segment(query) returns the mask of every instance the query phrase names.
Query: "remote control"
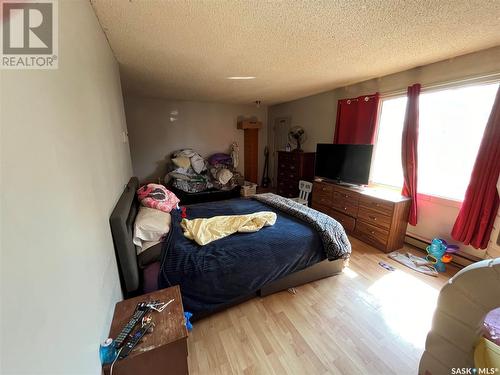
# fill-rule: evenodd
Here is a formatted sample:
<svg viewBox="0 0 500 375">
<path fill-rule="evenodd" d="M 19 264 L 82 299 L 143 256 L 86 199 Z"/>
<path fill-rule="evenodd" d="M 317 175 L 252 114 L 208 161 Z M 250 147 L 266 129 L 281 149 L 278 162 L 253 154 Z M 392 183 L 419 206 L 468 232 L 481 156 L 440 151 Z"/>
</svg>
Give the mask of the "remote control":
<svg viewBox="0 0 500 375">
<path fill-rule="evenodd" d="M 126 344 L 125 344 L 121 350 L 119 355 L 119 359 L 121 359 L 127 357 L 133 349 L 139 342 L 141 339 L 148 331 L 153 325 L 153 323 L 149 323 L 144 326 L 136 331 Z"/>
<path fill-rule="evenodd" d="M 118 350 L 123 344 L 126 339 L 133 330 L 134 328 L 149 311 L 150 310 L 149 303 L 142 302 L 137 305 L 135 312 L 132 317 L 122 330 L 115 340 L 115 345 Z"/>
</svg>

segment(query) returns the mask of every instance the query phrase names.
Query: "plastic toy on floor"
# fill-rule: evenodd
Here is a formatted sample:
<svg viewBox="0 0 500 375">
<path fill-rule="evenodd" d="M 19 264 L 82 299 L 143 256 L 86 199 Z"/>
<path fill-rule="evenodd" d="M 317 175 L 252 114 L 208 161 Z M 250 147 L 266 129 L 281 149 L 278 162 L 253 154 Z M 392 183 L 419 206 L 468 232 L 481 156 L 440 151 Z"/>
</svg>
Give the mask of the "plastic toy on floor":
<svg viewBox="0 0 500 375">
<path fill-rule="evenodd" d="M 453 258 L 451 254 L 456 253 L 459 249 L 457 245 L 448 245 L 446 241 L 438 238 L 434 238 L 429 246 L 427 246 L 426 250 L 428 254 L 426 258 L 429 262 L 433 264 L 434 268 L 439 272 L 445 272 L 446 268 L 445 264 L 451 262 Z"/>
<path fill-rule="evenodd" d="M 395 268 L 388 264 L 384 262 L 380 261 L 378 264 L 385 269 L 389 271 L 395 271 Z"/>
<path fill-rule="evenodd" d="M 191 321 L 190 323 L 190 318 L 191 318 L 193 314 L 190 312 L 186 311 L 185 313 L 184 311 L 185 321 L 185 325 L 187 329 L 189 332 L 192 331 L 193 326 L 192 325 Z"/>
</svg>

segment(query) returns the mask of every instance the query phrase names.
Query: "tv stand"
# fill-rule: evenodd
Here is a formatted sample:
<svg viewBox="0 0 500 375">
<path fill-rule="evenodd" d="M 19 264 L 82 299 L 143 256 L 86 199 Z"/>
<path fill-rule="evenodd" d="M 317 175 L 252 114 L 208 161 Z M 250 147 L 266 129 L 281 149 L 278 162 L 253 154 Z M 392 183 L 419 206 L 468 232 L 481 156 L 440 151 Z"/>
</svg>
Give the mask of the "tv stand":
<svg viewBox="0 0 500 375">
<path fill-rule="evenodd" d="M 411 199 L 391 192 L 384 192 L 368 187 L 346 186 L 338 183 L 325 181 L 315 181 L 313 185 L 312 198 L 312 207 L 334 218 L 342 224 L 347 233 L 386 252 L 390 252 L 402 248 L 404 242 Z"/>
</svg>

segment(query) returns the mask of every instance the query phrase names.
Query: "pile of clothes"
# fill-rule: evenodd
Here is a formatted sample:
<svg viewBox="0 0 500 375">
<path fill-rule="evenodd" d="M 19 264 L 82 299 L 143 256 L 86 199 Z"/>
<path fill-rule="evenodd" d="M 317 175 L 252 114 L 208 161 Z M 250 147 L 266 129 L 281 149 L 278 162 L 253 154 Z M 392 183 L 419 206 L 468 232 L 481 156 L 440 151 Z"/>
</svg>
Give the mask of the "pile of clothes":
<svg viewBox="0 0 500 375">
<path fill-rule="evenodd" d="M 221 190 L 231 190 L 236 186 L 242 184 L 244 180 L 240 173 L 236 171 L 237 163 L 237 158 L 225 153 L 217 153 L 211 156 L 206 160 L 198 153 L 190 149 L 182 149 L 171 154 L 171 163 L 169 170 L 164 179 L 166 185 L 174 187 L 185 192 L 194 193 L 213 188 Z M 237 156 L 237 153 L 232 154 Z"/>
</svg>

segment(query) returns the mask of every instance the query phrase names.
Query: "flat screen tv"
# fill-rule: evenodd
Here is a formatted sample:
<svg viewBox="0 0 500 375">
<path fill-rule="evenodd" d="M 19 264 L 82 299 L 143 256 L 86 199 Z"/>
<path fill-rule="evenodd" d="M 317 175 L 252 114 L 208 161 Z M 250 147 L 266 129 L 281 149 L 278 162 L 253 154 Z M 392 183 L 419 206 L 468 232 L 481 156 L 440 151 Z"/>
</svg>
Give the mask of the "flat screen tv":
<svg viewBox="0 0 500 375">
<path fill-rule="evenodd" d="M 317 144 L 315 167 L 315 176 L 352 184 L 364 185 L 368 184 L 372 155 L 373 145 L 347 144 Z"/>
</svg>

